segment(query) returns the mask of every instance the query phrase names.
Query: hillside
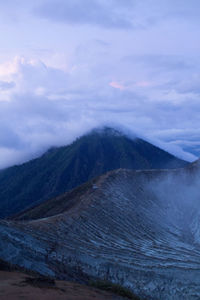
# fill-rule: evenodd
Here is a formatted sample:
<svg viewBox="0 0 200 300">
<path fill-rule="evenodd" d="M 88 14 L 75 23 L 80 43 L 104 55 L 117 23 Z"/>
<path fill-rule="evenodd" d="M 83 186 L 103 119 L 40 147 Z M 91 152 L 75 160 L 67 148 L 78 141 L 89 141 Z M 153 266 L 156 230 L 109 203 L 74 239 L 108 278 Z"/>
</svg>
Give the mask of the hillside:
<svg viewBox="0 0 200 300">
<path fill-rule="evenodd" d="M 83 136 L 67 147 L 54 148 L 48 151 L 42 156 L 24 164 L 6 169 L 0 172 L 0 217 L 6 217 L 38 204 L 72 189 L 89 180 L 110 170 L 121 168 L 134 169 L 150 169 L 183 167 L 187 163 L 164 151 L 141 139 L 131 139 L 120 132 L 110 128 L 105 128 L 102 130 L 93 130 L 90 134 Z"/>
<path fill-rule="evenodd" d="M 2 220 L 0 224 L 0 238 L 2 245 L 0 249 L 0 258 L 12 263 L 55 278 L 80 280 L 84 278 L 96 278 L 108 280 L 130 288 L 133 293 L 145 299 L 180 300 L 186 299 L 195 300 L 200 298 L 200 274 L 199 251 L 200 247 L 199 224 L 199 200 L 200 196 L 199 187 L 199 170 L 196 166 L 196 171 L 192 169 L 166 170 L 153 170 L 137 171 L 121 169 L 109 172 L 56 199 L 48 200 L 45 212 L 43 205 L 26 212 L 27 222 Z M 67 205 L 70 198 L 71 204 Z M 32 217 L 37 219 L 30 221 Z"/>
</svg>

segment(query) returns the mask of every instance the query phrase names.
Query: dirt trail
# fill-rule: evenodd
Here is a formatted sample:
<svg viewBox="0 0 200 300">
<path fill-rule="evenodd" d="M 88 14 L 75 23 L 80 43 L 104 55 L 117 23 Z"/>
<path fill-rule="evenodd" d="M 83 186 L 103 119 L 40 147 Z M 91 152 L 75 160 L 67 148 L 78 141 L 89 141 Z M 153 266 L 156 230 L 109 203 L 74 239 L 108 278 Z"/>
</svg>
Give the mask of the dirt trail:
<svg viewBox="0 0 200 300">
<path fill-rule="evenodd" d="M 126 299 L 110 293 L 106 292 L 90 287 L 82 285 L 72 282 L 60 281 L 56 281 L 54 286 L 48 286 L 36 287 L 31 284 L 26 282 L 26 278 L 33 278 L 31 276 L 17 272 L 10 272 L 0 271 L 0 299 L 3 300 L 58 300 L 121 300 Z"/>
</svg>

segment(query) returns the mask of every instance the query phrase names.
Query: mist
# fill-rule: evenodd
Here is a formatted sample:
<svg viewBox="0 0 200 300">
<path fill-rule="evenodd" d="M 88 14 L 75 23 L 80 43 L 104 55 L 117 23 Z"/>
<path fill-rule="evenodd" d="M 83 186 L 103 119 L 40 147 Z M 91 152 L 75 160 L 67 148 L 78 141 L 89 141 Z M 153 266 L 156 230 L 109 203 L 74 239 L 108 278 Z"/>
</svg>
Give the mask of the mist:
<svg viewBox="0 0 200 300">
<path fill-rule="evenodd" d="M 182 242 L 188 242 L 192 244 L 200 244 L 200 234 L 199 230 L 200 214 L 200 173 L 199 164 L 198 161 L 185 168 L 179 170 L 161 171 L 155 172 L 154 177 L 150 182 L 146 184 L 146 188 L 150 196 L 153 200 L 153 211 L 159 224 L 169 232 L 175 232 Z"/>
</svg>

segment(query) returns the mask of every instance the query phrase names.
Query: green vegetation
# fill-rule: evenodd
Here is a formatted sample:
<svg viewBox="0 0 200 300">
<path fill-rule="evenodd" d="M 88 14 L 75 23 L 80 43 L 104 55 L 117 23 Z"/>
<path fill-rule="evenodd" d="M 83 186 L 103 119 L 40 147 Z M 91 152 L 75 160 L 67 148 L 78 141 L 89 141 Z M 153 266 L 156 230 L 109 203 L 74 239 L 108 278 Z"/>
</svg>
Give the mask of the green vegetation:
<svg viewBox="0 0 200 300">
<path fill-rule="evenodd" d="M 122 286 L 118 284 L 115 284 L 111 282 L 102 280 L 97 280 L 99 281 L 91 281 L 90 280 L 89 285 L 102 290 L 109 291 L 117 295 L 128 298 L 128 299 L 137 300 L 141 300 L 141 299 L 132 293 L 129 289 Z"/>
</svg>

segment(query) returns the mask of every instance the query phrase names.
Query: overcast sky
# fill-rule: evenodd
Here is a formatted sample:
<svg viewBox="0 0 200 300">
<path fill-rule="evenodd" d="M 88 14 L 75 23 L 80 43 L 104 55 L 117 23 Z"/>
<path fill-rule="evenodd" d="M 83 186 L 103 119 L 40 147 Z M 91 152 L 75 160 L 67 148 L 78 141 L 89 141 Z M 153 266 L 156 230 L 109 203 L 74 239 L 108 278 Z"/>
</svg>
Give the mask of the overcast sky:
<svg viewBox="0 0 200 300">
<path fill-rule="evenodd" d="M 67 144 L 73 141 L 76 137 L 101 124 L 118 124 L 124 126 L 136 134 L 177 155 L 190 161 L 195 160 L 200 153 L 200 0 L 194 0 L 37 0 L 0 0 L 0 141 L 0 168 L 27 160 L 40 154 L 51 146 Z"/>
</svg>

